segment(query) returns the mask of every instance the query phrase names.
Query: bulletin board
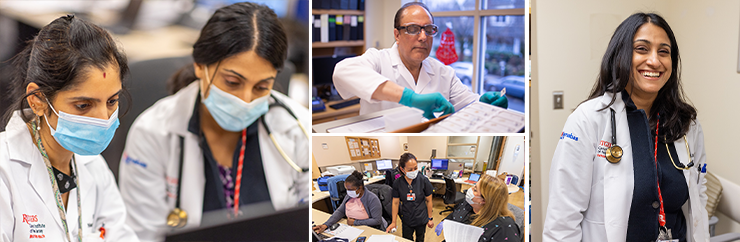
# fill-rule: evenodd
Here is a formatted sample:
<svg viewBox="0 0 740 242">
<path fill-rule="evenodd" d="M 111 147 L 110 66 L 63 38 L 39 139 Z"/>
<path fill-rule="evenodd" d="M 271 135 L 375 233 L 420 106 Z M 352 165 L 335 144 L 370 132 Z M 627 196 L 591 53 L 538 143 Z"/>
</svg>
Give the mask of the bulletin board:
<svg viewBox="0 0 740 242">
<path fill-rule="evenodd" d="M 377 139 L 366 138 L 352 137 L 345 137 L 349 154 L 351 160 L 360 160 L 374 158 L 381 158 L 379 143 Z"/>
</svg>

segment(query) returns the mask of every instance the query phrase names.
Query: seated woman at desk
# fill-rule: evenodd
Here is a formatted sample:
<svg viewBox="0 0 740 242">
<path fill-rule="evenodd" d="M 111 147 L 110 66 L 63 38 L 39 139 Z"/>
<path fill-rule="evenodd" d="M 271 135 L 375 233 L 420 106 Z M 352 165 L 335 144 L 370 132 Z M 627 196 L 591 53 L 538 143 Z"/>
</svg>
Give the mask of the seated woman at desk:
<svg viewBox="0 0 740 242">
<path fill-rule="evenodd" d="M 451 220 L 484 228 L 485 230 L 479 239 L 478 242 L 497 241 L 523 241 L 521 230 L 515 222 L 513 213 L 507 209 L 508 199 L 508 191 L 507 186 L 502 179 L 483 174 L 475 186 L 467 190 L 465 201 L 457 205 L 454 211 L 443 220 L 439 224 L 435 230 L 438 236 L 441 232 L 443 227 L 444 220 Z"/>
<path fill-rule="evenodd" d="M 376 195 L 365 188 L 363 180 L 363 176 L 359 171 L 354 171 L 351 175 L 346 178 L 344 183 L 347 193 L 342 203 L 332 215 L 324 224 L 314 227 L 313 230 L 320 234 L 325 230 L 346 216 L 348 225 L 355 226 L 366 225 L 381 230 L 385 230 L 387 223 L 382 217 L 382 206 L 380 200 Z"/>
<path fill-rule="evenodd" d="M 216 11 L 203 28 L 193 48 L 194 63 L 180 70 L 170 83 L 176 93 L 160 100 L 141 114 L 131 127 L 121 162 L 119 183 L 124 200 L 129 209 L 127 222 L 144 241 L 161 240 L 165 233 L 175 228 L 199 227 L 204 212 L 229 209 L 231 215 L 238 214 L 240 206 L 268 203 L 276 210 L 291 208 L 307 201 L 309 197 L 308 142 L 304 127 L 309 124 L 309 114 L 306 108 L 282 94 L 272 91 L 274 81 L 286 58 L 288 46 L 286 34 L 275 13 L 264 5 L 243 2 L 224 7 Z"/>
</svg>

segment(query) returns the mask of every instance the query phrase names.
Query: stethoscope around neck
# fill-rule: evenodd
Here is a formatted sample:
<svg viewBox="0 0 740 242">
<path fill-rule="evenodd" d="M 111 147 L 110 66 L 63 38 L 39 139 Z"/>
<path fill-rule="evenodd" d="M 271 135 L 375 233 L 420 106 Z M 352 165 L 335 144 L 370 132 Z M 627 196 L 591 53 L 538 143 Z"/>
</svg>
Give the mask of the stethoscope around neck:
<svg viewBox="0 0 740 242">
<path fill-rule="evenodd" d="M 184 137 L 180 136 L 180 156 L 179 163 L 177 197 L 176 196 L 175 208 L 167 215 L 167 225 L 173 228 L 179 228 L 184 227 L 187 223 L 187 212 L 180 208 L 181 188 L 181 181 L 183 165 Z M 297 165 L 284 151 L 272 134 L 271 130 L 265 120 L 265 113 L 259 119 L 262 123 L 268 135 L 278 151 L 287 163 L 295 170 L 300 173 L 309 171 L 309 168 L 302 168 Z M 306 138 L 309 138 L 309 134 L 296 115 L 282 102 L 271 94 L 270 95 L 275 102 L 269 105 L 268 109 L 276 106 L 284 108 L 297 122 L 298 125 L 306 136 Z"/>
<path fill-rule="evenodd" d="M 607 161 L 613 164 L 620 162 L 623 155 L 623 151 L 621 147 L 617 143 L 616 136 L 616 132 L 615 111 L 612 109 L 610 109 L 611 113 L 612 143 L 611 147 L 607 148 L 605 154 Z M 684 137 L 688 157 L 690 161 L 688 165 L 684 165 L 684 164 L 680 162 L 676 164 L 672 157 L 671 153 L 669 149 L 666 141 L 664 136 L 664 143 L 666 147 L 667 152 L 672 163 L 676 169 L 681 170 L 687 170 L 694 166 L 694 162 L 691 159 L 690 150 L 686 136 L 684 134 L 683 139 Z M 657 128 L 656 130 L 656 137 L 657 135 Z M 657 148 L 657 142 L 656 145 Z"/>
</svg>

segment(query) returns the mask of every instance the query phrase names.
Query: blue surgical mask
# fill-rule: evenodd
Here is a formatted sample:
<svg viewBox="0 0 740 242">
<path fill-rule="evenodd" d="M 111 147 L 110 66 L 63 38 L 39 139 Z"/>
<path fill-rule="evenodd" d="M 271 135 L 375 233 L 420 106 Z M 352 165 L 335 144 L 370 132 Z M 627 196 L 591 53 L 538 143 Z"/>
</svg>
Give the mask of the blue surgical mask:
<svg viewBox="0 0 740 242">
<path fill-rule="evenodd" d="M 118 109 L 106 120 L 65 113 L 61 111 L 57 112 L 47 100 L 47 102 L 54 112 L 58 117 L 57 122 L 56 129 L 52 128 L 49 123 L 48 118 L 44 115 L 47 125 L 50 129 L 50 133 L 59 144 L 67 150 L 80 155 L 98 155 L 107 148 L 113 137 L 120 123 L 118 117 Z"/>
<path fill-rule="evenodd" d="M 225 130 L 235 132 L 240 131 L 246 128 L 268 111 L 269 107 L 268 100 L 269 95 L 258 98 L 248 103 L 235 96 L 224 91 L 213 85 L 211 85 L 210 92 L 207 98 L 204 98 L 203 103 L 217 123 Z M 208 76 L 208 71 L 205 67 L 206 81 L 211 84 Z M 202 90 L 201 95 L 203 99 L 204 93 Z"/>
</svg>

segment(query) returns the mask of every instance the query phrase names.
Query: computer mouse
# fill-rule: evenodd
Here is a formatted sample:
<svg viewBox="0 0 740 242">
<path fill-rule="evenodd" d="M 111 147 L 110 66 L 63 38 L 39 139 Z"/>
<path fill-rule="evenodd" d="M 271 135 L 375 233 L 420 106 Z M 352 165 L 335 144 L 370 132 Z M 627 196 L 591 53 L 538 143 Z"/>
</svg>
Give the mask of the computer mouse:
<svg viewBox="0 0 740 242">
<path fill-rule="evenodd" d="M 329 227 L 329 229 L 333 231 L 334 230 L 339 227 L 339 223 L 335 223 L 335 224 Z"/>
</svg>

